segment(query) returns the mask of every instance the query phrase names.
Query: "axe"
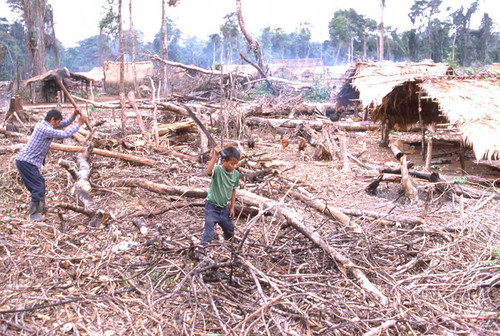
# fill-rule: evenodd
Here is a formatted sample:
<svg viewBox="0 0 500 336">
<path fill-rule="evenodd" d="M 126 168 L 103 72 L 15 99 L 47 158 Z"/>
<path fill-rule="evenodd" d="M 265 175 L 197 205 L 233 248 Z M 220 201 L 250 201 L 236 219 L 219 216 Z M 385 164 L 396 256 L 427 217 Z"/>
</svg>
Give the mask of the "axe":
<svg viewBox="0 0 500 336">
<path fill-rule="evenodd" d="M 63 83 L 63 78 L 71 76 L 70 75 L 70 71 L 66 68 L 61 68 L 63 69 L 58 69 L 52 76 L 52 77 L 56 82 L 60 88 L 63 92 L 65 96 L 71 103 L 75 109 L 76 110 L 77 110 L 79 114 L 86 117 L 85 122 L 90 132 L 92 129 L 87 115 L 82 114 L 82 112 L 78 107 L 75 101 L 71 95 L 65 87 Z"/>
</svg>

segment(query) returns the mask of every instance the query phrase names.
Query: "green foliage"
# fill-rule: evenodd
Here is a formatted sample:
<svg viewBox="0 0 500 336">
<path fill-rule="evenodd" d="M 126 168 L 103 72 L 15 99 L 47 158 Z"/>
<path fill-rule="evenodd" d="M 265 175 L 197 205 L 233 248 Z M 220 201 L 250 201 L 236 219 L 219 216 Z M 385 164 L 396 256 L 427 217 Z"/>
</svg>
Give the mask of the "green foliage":
<svg viewBox="0 0 500 336">
<path fill-rule="evenodd" d="M 499 246 L 495 248 L 491 256 L 492 259 L 500 259 L 500 246 Z"/>
<path fill-rule="evenodd" d="M 149 276 L 150 280 L 152 283 L 152 284 L 156 286 L 157 285 L 161 282 L 165 283 L 168 286 L 172 285 L 174 281 L 174 277 L 173 276 L 169 276 L 165 277 L 162 272 L 158 271 L 153 271 Z"/>
<path fill-rule="evenodd" d="M 463 176 L 459 176 L 461 177 L 454 177 L 453 181 L 452 182 L 452 183 L 457 184 L 466 184 L 468 181 L 467 177 Z"/>
<path fill-rule="evenodd" d="M 306 100 L 310 101 L 317 102 L 329 101 L 330 97 L 331 89 L 321 84 L 318 79 L 315 79 L 311 88 L 311 90 L 302 94 L 303 99 Z"/>
<path fill-rule="evenodd" d="M 271 88 L 269 86 L 266 82 L 261 82 L 257 84 L 254 86 L 255 89 L 254 93 L 257 95 L 267 96 L 271 96 L 272 94 Z"/>
<path fill-rule="evenodd" d="M 243 92 L 242 94 L 241 92 L 240 99 L 247 101 L 250 101 L 251 99 L 251 98 L 250 94 L 249 94 L 245 92 Z"/>
<path fill-rule="evenodd" d="M 223 65 L 221 62 L 215 62 L 213 66 L 215 68 L 213 69 L 220 70 Z"/>
</svg>

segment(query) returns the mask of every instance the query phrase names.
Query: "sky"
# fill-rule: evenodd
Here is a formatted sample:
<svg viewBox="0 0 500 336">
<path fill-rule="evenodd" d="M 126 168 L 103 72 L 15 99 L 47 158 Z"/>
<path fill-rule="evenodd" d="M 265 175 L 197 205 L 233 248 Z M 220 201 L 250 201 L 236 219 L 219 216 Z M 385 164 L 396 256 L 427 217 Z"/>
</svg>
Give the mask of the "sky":
<svg viewBox="0 0 500 336">
<path fill-rule="evenodd" d="M 328 31 L 328 24 L 336 10 L 354 8 L 357 12 L 380 22 L 380 0 L 351 0 L 347 1 L 333 0 L 241 0 L 244 19 L 247 27 L 254 36 L 258 36 L 264 27 L 283 28 L 287 33 L 291 33 L 302 23 L 309 22 L 313 41 L 321 42 L 329 38 Z M 56 36 L 65 47 L 74 47 L 80 41 L 99 33 L 97 25 L 105 11 L 106 0 L 48 0 L 54 10 Z M 195 36 L 205 40 L 210 34 L 219 33 L 225 15 L 235 10 L 235 0 L 179 0 L 177 7 L 167 7 L 167 15 L 183 33 L 183 38 Z M 144 32 L 144 42 L 151 42 L 161 26 L 161 0 L 133 0 L 134 22 L 134 29 Z M 414 0 L 386 0 L 386 7 L 384 13 L 384 24 L 403 31 L 412 27 L 408 14 Z M 479 10 L 473 17 L 472 28 L 477 28 L 485 11 L 490 15 L 496 25 L 495 30 L 500 30 L 500 0 L 479 0 Z M 443 0 L 442 10 L 449 6 L 455 11 L 462 5 L 467 8 L 473 0 Z M 0 18 L 5 17 L 12 22 L 18 16 L 10 12 L 5 0 L 0 0 Z M 123 0 L 124 29 L 128 29 L 129 0 Z"/>
</svg>

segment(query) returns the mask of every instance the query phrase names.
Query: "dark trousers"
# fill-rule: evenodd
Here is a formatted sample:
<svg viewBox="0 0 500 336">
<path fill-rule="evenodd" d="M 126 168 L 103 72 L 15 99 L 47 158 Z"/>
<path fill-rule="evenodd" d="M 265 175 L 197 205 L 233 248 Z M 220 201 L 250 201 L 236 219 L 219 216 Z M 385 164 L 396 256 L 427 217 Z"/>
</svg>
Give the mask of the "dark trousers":
<svg viewBox="0 0 500 336">
<path fill-rule="evenodd" d="M 36 202 L 40 201 L 44 201 L 45 189 L 45 180 L 39 171 L 38 167 L 34 165 L 27 162 L 23 161 L 16 160 L 16 166 L 18 170 L 25 185 L 31 194 L 31 201 Z"/>
<path fill-rule="evenodd" d="M 215 224 L 219 224 L 223 231 L 225 240 L 231 238 L 234 234 L 234 226 L 233 222 L 229 217 L 229 210 L 227 206 L 223 207 L 219 207 L 207 201 L 205 203 L 205 220 L 204 233 L 201 242 L 201 244 L 205 245 L 211 242 L 214 236 Z"/>
</svg>

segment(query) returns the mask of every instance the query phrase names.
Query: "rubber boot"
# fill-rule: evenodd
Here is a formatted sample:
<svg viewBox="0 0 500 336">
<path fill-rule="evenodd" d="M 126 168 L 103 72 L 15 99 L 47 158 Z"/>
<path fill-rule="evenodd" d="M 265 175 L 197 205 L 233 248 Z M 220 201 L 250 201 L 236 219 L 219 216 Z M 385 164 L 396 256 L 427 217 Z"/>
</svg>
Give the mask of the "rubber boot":
<svg viewBox="0 0 500 336">
<path fill-rule="evenodd" d="M 39 201 L 38 210 L 40 213 L 45 214 L 50 210 L 50 206 L 49 208 L 45 203 L 45 201 Z"/>
<path fill-rule="evenodd" d="M 30 219 L 34 221 L 44 221 L 45 219 L 44 217 L 40 215 L 39 210 L 39 202 L 30 201 L 29 210 Z"/>
</svg>

